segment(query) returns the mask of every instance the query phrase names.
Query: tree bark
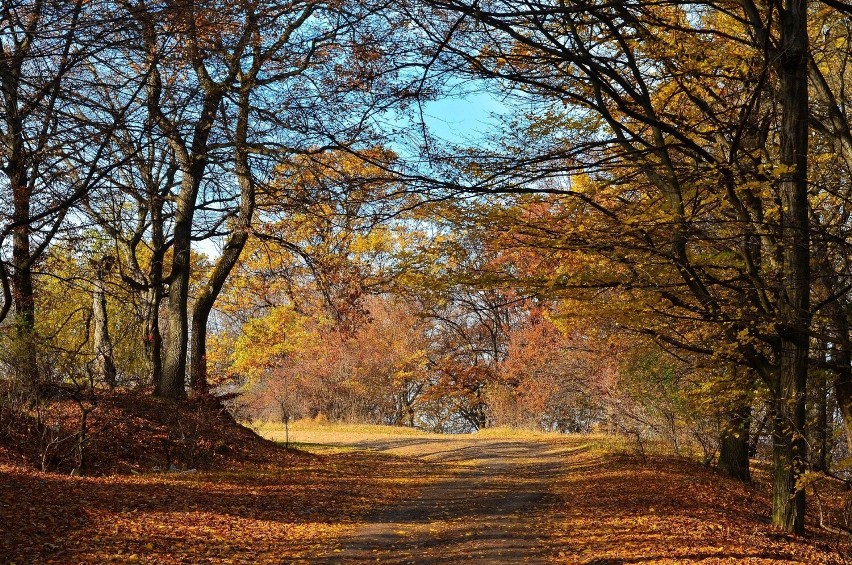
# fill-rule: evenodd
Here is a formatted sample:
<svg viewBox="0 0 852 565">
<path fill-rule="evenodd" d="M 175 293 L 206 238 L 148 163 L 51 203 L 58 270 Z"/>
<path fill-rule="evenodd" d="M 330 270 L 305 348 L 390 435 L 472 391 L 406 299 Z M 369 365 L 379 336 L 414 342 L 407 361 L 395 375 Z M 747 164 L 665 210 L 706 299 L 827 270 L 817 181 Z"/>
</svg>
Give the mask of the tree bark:
<svg viewBox="0 0 852 565">
<path fill-rule="evenodd" d="M 208 319 L 214 304 L 229 274 L 236 263 L 248 237 L 248 229 L 232 234 L 209 279 L 194 303 L 192 315 L 191 340 L 190 385 L 194 393 L 201 394 L 206 393 L 208 389 L 206 343 Z"/>
<path fill-rule="evenodd" d="M 751 422 L 751 405 L 745 404 L 727 413 L 724 421 L 720 439 L 720 446 L 718 468 L 727 475 L 742 481 L 750 481 L 749 452 L 749 442 Z"/>
<path fill-rule="evenodd" d="M 155 104 L 151 106 L 158 125 L 168 140 L 180 165 L 181 188 L 176 198 L 172 250 L 171 272 L 168 276 L 169 288 L 167 307 L 168 318 L 166 337 L 163 348 L 162 376 L 156 394 L 169 398 L 177 399 L 186 397 L 186 377 L 189 328 L 188 298 L 190 285 L 192 229 L 200 187 L 210 159 L 210 136 L 224 96 L 241 70 L 240 63 L 241 49 L 228 62 L 228 74 L 219 81 L 213 80 L 206 67 L 208 54 L 199 45 L 193 28 L 187 39 L 190 46 L 188 62 L 193 66 L 202 96 L 189 140 L 182 133 L 178 124 L 185 116 L 166 116 L 160 106 Z M 140 18 L 148 30 L 145 34 L 147 47 L 152 61 L 159 61 L 159 47 L 152 23 L 155 16 L 145 12 Z M 159 100 L 159 91 L 162 87 L 158 73 L 152 71 L 150 80 L 151 100 Z M 181 15 L 191 21 L 194 16 L 191 8 Z"/>
<path fill-rule="evenodd" d="M 2 83 L 4 126 L 3 136 L 5 159 L 3 170 L 7 177 L 13 203 L 12 260 L 11 286 L 16 318 L 15 323 L 15 334 L 18 341 L 18 371 L 25 382 L 38 394 L 41 388 L 37 366 L 37 359 L 35 343 L 35 305 L 33 288 L 30 231 L 32 193 L 27 172 L 28 163 L 24 139 L 24 118 L 20 111 L 21 102 L 20 97 L 22 63 L 30 53 L 31 41 L 23 43 L 0 63 L 0 76 Z M 36 30 L 41 19 L 41 9 L 31 12 L 30 30 Z"/>
<path fill-rule="evenodd" d="M 168 315 L 166 340 L 163 349 L 162 375 L 159 386 L 155 392 L 165 398 L 178 399 L 186 396 L 185 384 L 186 364 L 186 357 L 188 342 L 188 299 L 190 276 L 191 231 L 192 219 L 195 203 L 195 192 L 189 189 L 190 194 L 182 195 L 174 230 L 173 254 L 167 308 Z"/>
<path fill-rule="evenodd" d="M 807 0 L 785 0 L 780 16 L 780 62 L 781 144 L 780 163 L 782 167 L 779 184 L 781 211 L 782 274 L 777 329 L 781 341 L 778 373 L 774 388 L 773 451 L 773 471 L 772 523 L 790 532 L 800 533 L 804 530 L 805 492 L 797 488 L 798 477 L 804 472 L 807 459 L 807 445 L 804 434 L 806 416 L 805 401 L 808 365 L 810 318 L 809 307 L 810 281 L 809 212 L 807 195 L 808 111 L 808 65 Z"/>
</svg>

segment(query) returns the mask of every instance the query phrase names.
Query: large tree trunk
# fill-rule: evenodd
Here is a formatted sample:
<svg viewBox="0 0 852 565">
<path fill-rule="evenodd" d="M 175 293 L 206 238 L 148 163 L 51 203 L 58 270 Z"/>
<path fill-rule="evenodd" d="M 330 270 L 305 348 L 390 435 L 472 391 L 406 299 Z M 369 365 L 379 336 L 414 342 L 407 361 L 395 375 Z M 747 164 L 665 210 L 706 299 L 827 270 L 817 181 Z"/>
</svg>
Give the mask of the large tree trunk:
<svg viewBox="0 0 852 565">
<path fill-rule="evenodd" d="M 2 83 L 3 108 L 0 112 L 3 116 L 3 151 L 5 159 L 3 172 L 7 175 L 13 203 L 12 257 L 11 288 L 16 317 L 15 332 L 17 343 L 16 368 L 24 382 L 37 394 L 41 393 L 42 384 L 39 378 L 35 340 L 35 305 L 33 288 L 30 231 L 32 190 L 28 181 L 26 151 L 24 141 L 24 121 L 20 111 L 21 104 L 20 91 L 23 62 L 29 54 L 32 43 L 28 41 L 13 52 L 6 55 L 0 66 Z M 41 16 L 40 10 L 34 10 L 31 15 L 33 26 L 37 26 Z"/>
<path fill-rule="evenodd" d="M 206 283 L 197 297 L 193 308 L 192 323 L 190 374 L 191 389 L 196 393 L 203 394 L 208 390 L 206 344 L 209 315 L 231 271 L 236 264 L 249 237 L 255 206 L 255 186 L 251 174 L 247 144 L 249 114 L 250 110 L 248 89 L 242 89 L 239 99 L 239 113 L 236 126 L 234 159 L 235 167 L 234 171 L 240 187 L 240 206 L 231 234 Z"/>
<path fill-rule="evenodd" d="M 730 476 L 739 480 L 750 481 L 749 454 L 749 442 L 751 422 L 751 406 L 746 404 L 727 412 L 722 427 L 718 465 L 719 470 Z"/>
<path fill-rule="evenodd" d="M 186 396 L 185 383 L 187 346 L 188 346 L 188 297 L 190 277 L 191 220 L 185 214 L 177 219 L 174 233 L 173 252 L 167 308 L 168 317 L 166 338 L 163 349 L 162 377 L 155 394 L 167 398 L 178 399 Z M 193 207 L 195 198 L 192 198 Z"/>
<path fill-rule="evenodd" d="M 163 350 L 162 378 L 157 393 L 166 398 L 178 399 L 186 396 L 186 376 L 189 329 L 188 298 L 190 285 L 192 228 L 198 194 L 207 164 L 208 140 L 222 92 L 206 95 L 201 117 L 196 125 L 190 152 L 178 143 L 174 143 L 175 149 L 181 156 L 183 174 L 181 190 L 177 198 L 172 249 L 173 254 L 169 279 L 167 338 Z"/>
<path fill-rule="evenodd" d="M 774 425 L 772 522 L 788 531 L 799 533 L 804 529 L 805 498 L 803 490 L 797 489 L 797 478 L 804 472 L 807 459 L 807 446 L 804 433 L 806 415 L 805 402 L 808 365 L 810 319 L 809 310 L 810 277 L 809 216 L 807 193 L 808 111 L 807 52 L 807 0 L 786 0 L 780 14 L 781 44 L 780 55 L 781 149 L 780 162 L 783 167 L 779 182 L 783 259 L 778 329 L 781 340 L 779 365 L 774 394 Z"/>
</svg>

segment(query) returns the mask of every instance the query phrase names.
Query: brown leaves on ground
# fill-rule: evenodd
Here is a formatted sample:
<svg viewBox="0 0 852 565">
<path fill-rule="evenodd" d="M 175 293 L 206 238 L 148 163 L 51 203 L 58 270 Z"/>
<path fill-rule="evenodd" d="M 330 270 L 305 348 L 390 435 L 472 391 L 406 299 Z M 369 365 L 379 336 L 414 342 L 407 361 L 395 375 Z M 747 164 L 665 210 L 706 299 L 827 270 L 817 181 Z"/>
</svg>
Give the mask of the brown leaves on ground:
<svg viewBox="0 0 852 565">
<path fill-rule="evenodd" d="M 143 392 L 98 391 L 96 406 L 88 417 L 85 449 L 87 464 L 86 474 L 94 476 L 143 472 L 173 467 L 181 470 L 229 468 L 234 465 L 267 458 L 275 446 L 234 421 L 233 417 L 212 397 L 200 397 L 181 402 L 154 398 Z M 55 398 L 34 409 L 0 410 L 0 462 L 39 468 L 45 463 L 46 470 L 67 473 L 78 464 L 75 444 L 80 426 L 80 407 L 70 398 Z"/>
<path fill-rule="evenodd" d="M 648 465 L 622 456 L 580 457 L 555 487 L 562 500 L 559 516 L 555 516 L 551 526 L 558 533 L 552 541 L 563 561 L 573 563 L 603 564 L 700 562 L 705 563 L 846 563 L 842 555 L 849 552 L 849 539 L 819 530 L 812 519 L 806 536 L 794 537 L 771 527 L 769 519 L 769 483 L 760 478 L 755 485 L 742 484 L 691 462 L 669 459 L 651 460 Z"/>
<path fill-rule="evenodd" d="M 342 453 L 325 456 L 306 457 L 302 454 L 282 452 L 278 458 L 263 466 L 249 466 L 238 470 L 188 473 L 158 473 L 133 476 L 82 478 L 37 472 L 7 465 L 0 466 L 0 553 L 7 561 L 21 563 L 121 563 L 135 561 L 158 563 L 282 563 L 321 551 L 333 539 L 344 535 L 364 512 L 400 497 L 398 483 L 377 481 L 377 470 L 401 476 L 412 472 L 399 460 L 374 455 Z"/>
<path fill-rule="evenodd" d="M 527 560 L 589 564 L 702 562 L 707 563 L 841 563 L 849 543 L 810 524 L 809 534 L 795 539 L 769 525 L 767 484 L 743 485 L 702 467 L 680 460 L 654 459 L 647 465 L 581 437 L 440 437 L 406 433 L 372 442 L 345 440 L 369 449 L 326 451 L 315 455 L 281 449 L 246 431 L 230 430 L 242 440 L 243 452 L 232 441 L 229 458 L 218 458 L 207 471 L 80 477 L 36 471 L 20 465 L 0 464 L 0 557 L 11 563 L 268 563 L 378 559 L 387 563 L 420 562 L 517 562 Z M 220 432 L 236 425 L 223 423 Z"/>
</svg>

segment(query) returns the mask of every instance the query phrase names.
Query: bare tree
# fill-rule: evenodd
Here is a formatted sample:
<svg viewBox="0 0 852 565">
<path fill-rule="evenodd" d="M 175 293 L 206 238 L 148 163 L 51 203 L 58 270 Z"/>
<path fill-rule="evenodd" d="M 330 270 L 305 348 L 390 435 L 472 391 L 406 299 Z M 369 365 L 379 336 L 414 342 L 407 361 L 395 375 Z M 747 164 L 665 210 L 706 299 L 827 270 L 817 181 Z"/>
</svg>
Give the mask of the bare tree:
<svg viewBox="0 0 852 565">
<path fill-rule="evenodd" d="M 114 125 L 122 120 L 123 109 L 112 112 L 91 103 L 86 95 L 95 80 L 91 69 L 106 63 L 101 57 L 107 45 L 105 30 L 120 24 L 107 3 L 85 1 L 25 0 L 3 3 L 0 22 L 0 81 L 3 95 L 0 104 L 2 119 L 0 165 L 3 174 L 2 187 L 7 193 L 3 215 L 6 221 L 0 234 L 0 241 L 11 237 L 11 257 L 0 270 L 5 300 L 0 311 L 0 318 L 4 318 L 14 303 L 17 333 L 23 353 L 21 366 L 27 380 L 37 387 L 39 379 L 36 349 L 33 268 L 63 224 L 72 206 L 108 174 L 102 162 Z"/>
</svg>

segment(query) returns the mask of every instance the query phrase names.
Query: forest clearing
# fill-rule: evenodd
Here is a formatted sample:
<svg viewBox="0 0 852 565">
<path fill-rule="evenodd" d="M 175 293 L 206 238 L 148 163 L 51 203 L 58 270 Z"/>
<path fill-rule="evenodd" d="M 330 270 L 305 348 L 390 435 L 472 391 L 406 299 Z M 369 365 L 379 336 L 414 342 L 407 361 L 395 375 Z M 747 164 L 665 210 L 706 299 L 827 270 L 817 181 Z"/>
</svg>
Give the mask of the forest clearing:
<svg viewBox="0 0 852 565">
<path fill-rule="evenodd" d="M 849 547 L 849 538 L 818 530 L 797 538 L 771 527 L 767 510 L 768 477 L 760 471 L 753 485 L 746 485 L 689 461 L 650 453 L 644 462 L 623 439 L 609 436 L 561 435 L 503 429 L 451 436 L 383 426 L 296 422 L 290 431 L 291 451 L 265 442 L 249 432 L 228 441 L 230 455 L 202 471 L 147 471 L 88 478 L 33 471 L 21 466 L 0 464 L 0 553 L 8 563 L 460 563 L 744 563 L 844 563 Z M 284 426 L 267 424 L 257 428 L 264 437 L 283 442 Z M 152 421 L 146 432 L 135 449 L 150 448 L 157 444 Z M 234 433 L 238 429 L 226 421 L 219 424 L 220 433 Z M 129 452 L 119 466 L 133 460 Z M 827 507 L 838 504 L 829 496 Z"/>
</svg>

